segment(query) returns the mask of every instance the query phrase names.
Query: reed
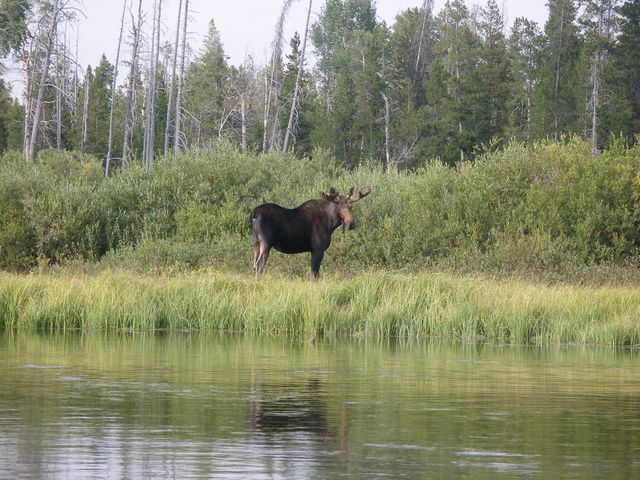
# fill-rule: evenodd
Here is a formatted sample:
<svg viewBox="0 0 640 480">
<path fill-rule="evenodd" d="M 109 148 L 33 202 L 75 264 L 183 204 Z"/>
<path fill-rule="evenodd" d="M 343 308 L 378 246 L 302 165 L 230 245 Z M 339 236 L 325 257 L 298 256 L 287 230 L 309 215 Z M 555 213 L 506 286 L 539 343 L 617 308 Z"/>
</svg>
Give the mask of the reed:
<svg viewBox="0 0 640 480">
<path fill-rule="evenodd" d="M 63 331 L 67 330 L 136 331 L 181 330 L 218 331 L 265 335 L 284 335 L 298 338 L 321 337 L 327 338 L 350 335 L 387 338 L 435 336 L 459 339 L 524 344 L 597 344 L 633 346 L 640 344 L 640 290 L 624 287 L 547 286 L 511 280 L 497 281 L 479 277 L 461 277 L 438 273 L 403 274 L 373 271 L 350 277 L 326 277 L 318 282 L 267 275 L 257 282 L 250 277 L 212 271 L 202 271 L 172 276 L 144 276 L 118 271 L 105 271 L 95 275 L 30 275 L 0 274 L 0 329 Z"/>
</svg>

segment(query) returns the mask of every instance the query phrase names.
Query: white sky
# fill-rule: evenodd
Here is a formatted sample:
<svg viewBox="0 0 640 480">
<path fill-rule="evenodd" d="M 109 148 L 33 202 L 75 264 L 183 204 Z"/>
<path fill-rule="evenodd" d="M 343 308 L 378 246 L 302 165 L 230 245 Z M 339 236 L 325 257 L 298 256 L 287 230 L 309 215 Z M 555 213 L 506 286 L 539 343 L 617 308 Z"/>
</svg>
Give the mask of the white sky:
<svg viewBox="0 0 640 480">
<path fill-rule="evenodd" d="M 252 55 L 256 64 L 264 65 L 274 33 L 275 25 L 285 0 L 189 0 L 191 18 L 188 30 L 190 47 L 196 52 L 200 51 L 209 21 L 213 19 L 220 34 L 224 48 L 231 64 L 241 65 L 247 55 Z M 122 7 L 122 0 L 78 0 L 85 17 L 80 14 L 78 58 L 83 70 L 87 65 L 96 66 L 103 52 L 113 64 L 115 59 Z M 547 18 L 546 0 L 497 0 L 498 5 L 503 7 L 507 31 L 516 17 L 522 16 L 537 21 L 542 28 Z M 378 18 L 385 21 L 391 27 L 397 14 L 411 7 L 419 7 L 423 0 L 376 0 Z M 287 19 L 284 38 L 286 47 L 294 31 L 302 32 L 305 25 L 308 4 L 307 0 L 297 0 L 292 6 Z M 173 41 L 177 16 L 178 0 L 164 0 L 162 40 Z M 143 8 L 146 12 L 146 26 L 145 31 L 149 31 L 153 16 L 153 0 L 143 0 Z M 324 4 L 324 0 L 313 0 L 311 24 L 315 20 Z M 434 12 L 438 13 L 447 0 L 435 0 Z M 486 4 L 486 0 L 465 0 L 468 6 Z M 4 78 L 19 81 L 19 72 L 10 73 Z M 128 58 L 126 50 L 121 53 L 121 60 Z M 14 85 L 14 94 L 21 89 L 21 85 Z M 137 0 L 129 0 L 130 4 L 135 3 L 137 9 Z M 132 18 L 127 14 L 128 22 Z"/>
</svg>

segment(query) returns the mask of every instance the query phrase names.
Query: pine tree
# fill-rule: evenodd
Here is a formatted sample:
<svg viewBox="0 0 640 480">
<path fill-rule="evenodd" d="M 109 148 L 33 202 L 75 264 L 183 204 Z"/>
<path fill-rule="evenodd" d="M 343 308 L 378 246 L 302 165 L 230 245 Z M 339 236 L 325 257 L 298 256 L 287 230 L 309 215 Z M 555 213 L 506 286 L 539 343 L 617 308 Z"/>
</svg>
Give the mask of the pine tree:
<svg viewBox="0 0 640 480">
<path fill-rule="evenodd" d="M 464 161 L 480 139 L 486 138 L 488 103 L 487 94 L 483 90 L 478 68 L 478 55 L 481 39 L 472 31 L 469 11 L 462 0 L 447 1 L 437 20 L 440 38 L 436 46 L 436 52 L 440 57 L 441 65 L 446 73 L 444 80 L 447 88 L 445 101 L 439 102 L 442 110 L 439 115 L 445 121 L 455 123 L 456 134 L 452 138 L 448 138 L 447 144 L 457 149 L 457 159 L 443 153 L 442 159 L 447 162 Z M 451 136 L 451 124 L 443 128 Z M 443 81 L 443 77 L 438 77 L 437 82 Z"/>
<path fill-rule="evenodd" d="M 603 129 L 616 135 L 622 134 L 630 144 L 637 142 L 640 125 L 640 47 L 640 0 L 631 0 L 624 3 L 618 10 L 620 17 L 620 33 L 616 43 L 611 52 L 611 57 L 605 69 L 604 80 L 611 90 L 608 104 L 603 110 L 601 118 Z"/>
<path fill-rule="evenodd" d="M 542 33 L 537 23 L 521 17 L 516 19 L 512 27 L 509 43 L 510 73 L 510 94 L 508 102 L 509 116 L 509 124 L 507 135 L 518 140 L 526 141 L 530 139 L 532 105 L 534 88 L 536 84 L 541 59 L 542 43 Z"/>
<path fill-rule="evenodd" d="M 384 51 L 386 26 L 377 27 L 375 6 L 371 0 L 327 0 L 318 19 L 312 28 L 312 38 L 318 58 L 317 64 L 320 83 L 321 100 L 324 104 L 324 109 L 316 109 L 312 136 L 320 146 L 331 149 L 342 164 L 352 167 L 365 158 L 374 158 L 380 155 L 384 136 L 378 119 L 383 117 L 382 83 L 379 69 Z"/>
<path fill-rule="evenodd" d="M 93 74 L 89 91 L 88 120 L 88 146 L 87 151 L 101 158 L 106 158 L 108 147 L 109 118 L 111 101 L 111 85 L 114 73 L 114 67 L 103 54 L 98 65 Z"/>
<path fill-rule="evenodd" d="M 486 8 L 481 10 L 480 33 L 482 37 L 483 44 L 479 52 L 480 61 L 479 72 L 487 102 L 488 111 L 484 113 L 488 124 L 486 129 L 478 140 L 483 142 L 489 140 L 493 137 L 501 137 L 506 129 L 508 118 L 507 101 L 509 93 L 509 64 L 505 38 L 503 33 L 504 25 L 502 15 L 495 0 L 488 0 Z"/>
<path fill-rule="evenodd" d="M 579 119 L 578 99 L 579 95 L 577 69 L 580 50 L 580 43 L 575 23 L 576 13 L 576 6 L 574 0 L 549 0 L 549 17 L 545 25 L 545 38 L 538 82 L 534 92 L 534 103 L 532 109 L 532 135 L 536 138 L 543 138 L 549 136 L 557 140 L 564 133 L 574 133 L 579 131 L 578 123 Z"/>
<path fill-rule="evenodd" d="M 190 88 L 185 94 L 185 108 L 199 122 L 201 138 L 208 138 L 220 136 L 228 119 L 229 110 L 225 108 L 226 84 L 228 76 L 228 67 L 220 35 L 212 19 L 209 24 L 208 31 L 200 55 L 190 64 L 187 74 L 187 83 Z"/>
<path fill-rule="evenodd" d="M 600 131 L 600 119 L 602 107 L 608 100 L 606 92 L 610 89 L 603 83 L 604 77 L 603 72 L 609 59 L 609 54 L 612 47 L 616 30 L 616 22 L 615 7 L 618 0 L 587 0 L 580 21 L 583 31 L 584 44 L 583 49 L 583 63 L 586 67 L 582 77 L 586 79 L 585 111 L 585 136 L 591 137 L 593 155 L 598 152 L 603 137 Z"/>
</svg>

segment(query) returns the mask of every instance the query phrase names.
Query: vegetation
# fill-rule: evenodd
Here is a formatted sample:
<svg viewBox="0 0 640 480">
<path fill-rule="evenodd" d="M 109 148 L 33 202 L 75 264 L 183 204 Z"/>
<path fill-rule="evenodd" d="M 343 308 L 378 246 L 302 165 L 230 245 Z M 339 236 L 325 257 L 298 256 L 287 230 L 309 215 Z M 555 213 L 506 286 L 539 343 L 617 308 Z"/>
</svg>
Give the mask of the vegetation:
<svg viewBox="0 0 640 480">
<path fill-rule="evenodd" d="M 259 282 L 249 278 L 211 272 L 192 273 L 170 278 L 143 277 L 122 273 L 105 272 L 96 276 L 58 277 L 45 275 L 19 276 L 4 274 L 0 277 L 0 328 L 38 329 L 53 330 L 204 330 L 264 334 L 288 335 L 296 338 L 333 337 L 344 335 L 391 337 L 440 336 L 471 340 L 542 344 L 577 343 L 620 345 L 636 345 L 640 343 L 640 328 L 636 320 L 640 311 L 640 294 L 636 288 L 609 288 L 547 287 L 511 282 L 497 282 L 437 274 L 387 274 L 379 272 L 359 274 L 351 278 L 330 278 L 318 283 L 298 280 L 275 278 Z"/>
<path fill-rule="evenodd" d="M 461 273 L 478 272 L 493 275 L 520 275 L 539 279 L 600 282 L 604 280 L 638 282 L 637 266 L 640 241 L 639 216 L 640 148 L 619 145 L 593 158 L 588 141 L 572 140 L 565 143 L 542 142 L 526 147 L 518 142 L 453 169 L 435 161 L 412 173 L 386 174 L 377 166 L 364 166 L 351 171 L 338 166 L 323 151 L 303 160 L 284 154 L 250 155 L 225 142 L 186 152 L 177 159 L 158 163 L 152 171 L 138 165 L 105 180 L 100 164 L 92 156 L 48 150 L 42 151 L 31 167 L 16 154 L 0 158 L 0 268 L 22 271 L 77 262 L 113 267 L 122 266 L 142 272 L 172 272 L 204 267 L 239 273 L 250 272 L 251 261 L 248 216 L 252 208 L 266 200 L 292 207 L 332 186 L 344 191 L 352 185 L 371 185 L 374 193 L 353 209 L 359 228 L 344 235 L 337 232 L 322 269 L 328 273 L 350 274 L 374 268 L 413 271 L 435 268 Z M 275 253 L 267 270 L 306 276 L 308 256 L 285 256 Z"/>
<path fill-rule="evenodd" d="M 151 169 L 155 157 L 166 157 L 175 149 L 204 146 L 212 139 L 228 138 L 250 152 L 288 151 L 305 158 L 319 147 L 347 169 L 373 162 L 391 171 L 421 167 L 434 158 L 450 165 L 476 158 L 478 145 L 503 145 L 513 138 L 527 142 L 576 134 L 591 141 L 594 153 L 609 147 L 612 134 L 634 144 L 640 123 L 638 42 L 640 38 L 637 1 L 609 0 L 549 0 L 549 16 L 544 26 L 520 17 L 508 28 L 496 0 L 474 7 L 462 0 L 449 0 L 436 12 L 432 0 L 416 1 L 416 7 L 400 12 L 391 25 L 379 20 L 374 0 L 328 0 L 315 6 L 320 10 L 309 30 L 300 24 L 285 53 L 281 35 L 292 0 L 284 0 L 268 65 L 258 65 L 249 57 L 240 65 L 231 65 L 222 41 L 225 26 L 211 21 L 201 46 L 186 48 L 190 3 L 183 0 L 156 0 L 149 2 L 123 0 L 123 18 L 117 58 L 96 58 L 96 64 L 79 70 L 66 34 L 78 17 L 77 0 L 1 0 L 0 29 L 0 58 L 10 52 L 23 73 L 24 95 L 21 105 L 9 97 L 8 86 L 0 81 L 0 151 L 21 149 L 30 162 L 39 149 L 54 146 L 60 150 L 80 150 L 100 158 L 110 170 L 141 161 Z M 161 18 L 179 4 L 178 21 Z M 114 80 L 117 71 L 126 71 L 127 79 L 119 87 Z M 307 38 L 316 62 L 303 58 Z M 160 24 L 171 24 L 171 30 L 161 39 Z"/>
<path fill-rule="evenodd" d="M 239 67 L 228 64 L 218 29 L 212 20 L 202 49 L 193 60 L 186 59 L 189 3 L 181 0 L 173 45 L 160 40 L 165 0 L 154 0 L 153 22 L 143 22 L 142 2 L 124 2 L 120 39 L 129 37 L 126 86 L 118 88 L 114 79 L 121 63 L 102 56 L 98 65 L 80 75 L 61 31 L 77 17 L 75 0 L 0 0 L 0 61 L 11 51 L 24 74 L 24 103 L 11 98 L 7 84 L 0 78 L 0 270 L 20 272 L 107 272 L 82 282 L 119 296 L 131 281 L 132 304 L 142 300 L 136 315 L 106 301 L 103 313 L 90 313 L 84 287 L 69 279 L 5 277 L 3 325 L 158 328 L 191 325 L 246 331 L 258 329 L 256 319 L 275 315 L 282 304 L 294 309 L 265 330 L 304 333 L 374 332 L 379 335 L 450 334 L 535 342 L 566 341 L 635 344 L 638 338 L 622 308 L 628 285 L 640 285 L 640 148 L 637 144 L 640 121 L 637 0 L 548 1 L 549 17 L 543 28 L 526 19 L 516 19 L 508 36 L 496 0 L 472 10 L 461 0 L 450 0 L 436 13 L 431 0 L 400 13 L 391 27 L 378 20 L 373 0 L 326 0 L 310 30 L 294 35 L 284 65 L 281 32 L 292 0 L 285 0 L 269 65 L 256 66 L 250 57 Z M 335 237 L 322 271 L 337 281 L 323 283 L 318 291 L 277 277 L 306 277 L 308 257 L 273 255 L 267 271 L 275 278 L 258 287 L 242 279 L 252 268 L 247 219 L 252 207 L 267 201 L 292 207 L 332 186 L 344 191 L 351 186 L 370 185 L 375 193 L 354 207 L 359 229 Z M 513 287 L 489 282 L 479 298 L 467 305 L 474 281 L 461 279 L 454 289 L 458 305 L 438 330 L 425 313 L 440 296 L 440 278 L 426 273 L 434 270 L 458 277 L 464 275 L 589 285 L 617 284 L 618 290 L 578 291 L 573 307 L 585 317 L 565 327 L 564 311 L 552 334 L 545 325 L 556 307 L 516 307 L 514 323 L 502 323 L 510 307 L 483 300 Z M 318 318 L 335 295 L 350 305 L 365 298 L 360 319 L 338 306 L 321 327 Z M 22 289 L 39 288 L 69 317 L 55 316 L 47 304 L 22 303 Z M 205 290 L 221 284 L 238 293 L 234 303 L 206 304 Z M 247 311 L 252 289 L 278 301 L 260 313 Z M 117 269 L 162 276 L 157 284 L 108 272 Z M 307 36 L 316 53 L 315 69 L 309 69 L 304 59 Z M 594 326 L 605 315 L 590 299 L 605 301 L 612 321 Z M 382 296 L 398 287 L 398 304 L 381 306 Z M 204 296 L 189 307 L 190 287 Z M 297 291 L 299 305 L 278 296 Z M 212 320 L 215 308 L 225 309 L 229 316 Z M 184 275 L 197 269 L 224 273 Z M 166 274 L 178 274 L 174 285 L 164 281 Z M 164 305 L 175 294 L 181 306 Z M 67 297 L 65 281 L 79 298 Z M 127 7 L 138 12 L 125 22 Z M 611 327 L 611 336 L 592 333 Z M 552 286 L 541 295 L 553 299 Z M 141 25 L 153 26 L 146 36 Z"/>
</svg>

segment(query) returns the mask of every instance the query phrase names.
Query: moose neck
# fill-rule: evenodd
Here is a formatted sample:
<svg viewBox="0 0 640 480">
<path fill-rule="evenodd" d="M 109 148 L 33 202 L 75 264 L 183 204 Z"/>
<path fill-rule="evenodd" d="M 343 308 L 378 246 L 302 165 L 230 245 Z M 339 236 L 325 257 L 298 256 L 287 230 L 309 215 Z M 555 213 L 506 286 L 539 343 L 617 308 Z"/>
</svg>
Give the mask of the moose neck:
<svg viewBox="0 0 640 480">
<path fill-rule="evenodd" d="M 331 233 L 344 223 L 343 222 L 338 205 L 331 201 L 325 200 L 324 203 L 324 208 L 327 214 L 329 221 L 328 225 Z"/>
</svg>

